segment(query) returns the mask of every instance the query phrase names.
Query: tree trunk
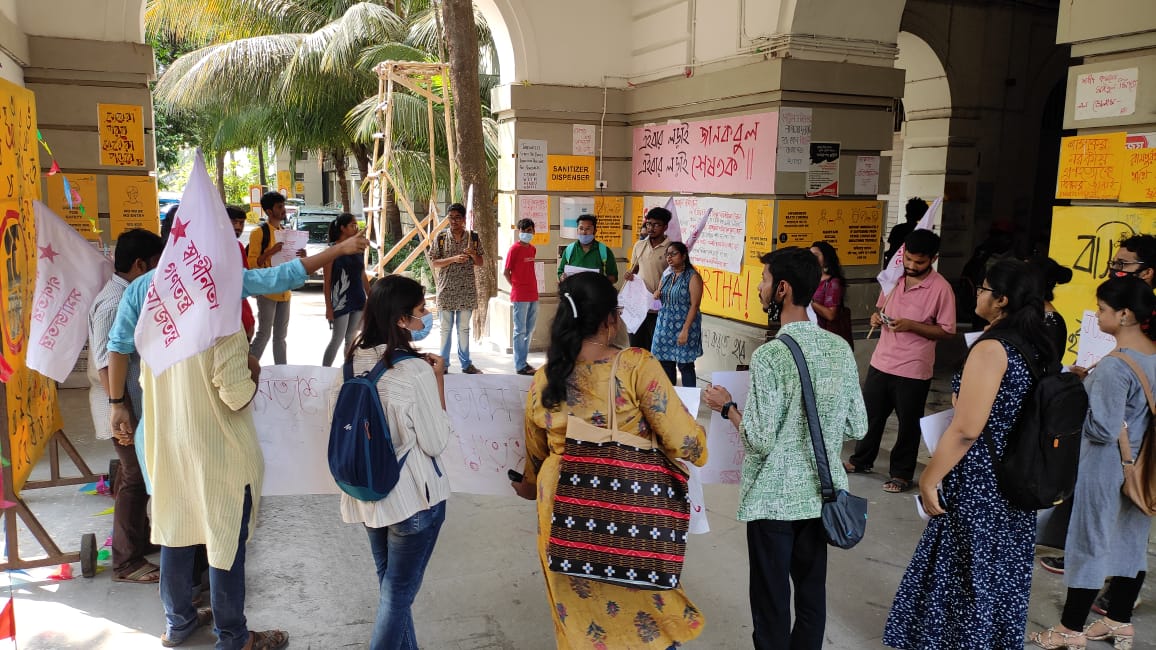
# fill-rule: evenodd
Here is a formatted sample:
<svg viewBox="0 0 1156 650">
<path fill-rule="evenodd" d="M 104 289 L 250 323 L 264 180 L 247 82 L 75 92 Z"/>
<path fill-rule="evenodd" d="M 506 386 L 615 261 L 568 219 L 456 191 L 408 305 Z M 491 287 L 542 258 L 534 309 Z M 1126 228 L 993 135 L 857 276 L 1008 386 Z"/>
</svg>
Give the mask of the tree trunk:
<svg viewBox="0 0 1156 650">
<path fill-rule="evenodd" d="M 479 338 L 486 333 L 488 299 L 496 294 L 496 284 L 493 271 L 497 257 L 497 219 L 493 209 L 486 165 L 480 96 L 477 30 L 472 0 L 442 0 L 442 13 L 450 72 L 457 150 L 457 161 L 462 180 L 462 189 L 474 186 L 474 223 L 484 251 L 485 267 L 479 269 L 479 306 L 475 312 L 473 330 Z M 465 195 L 454 199 L 464 201 Z M 450 188 L 451 196 L 457 188 Z"/>
<path fill-rule="evenodd" d="M 357 187 L 362 199 L 362 206 L 369 206 L 370 202 L 368 177 L 371 153 L 370 148 L 364 144 L 355 142 L 350 145 L 350 149 L 354 155 L 361 180 L 358 183 Z"/>
<path fill-rule="evenodd" d="M 266 170 L 264 154 L 264 143 L 263 143 L 257 147 L 258 159 L 258 182 L 262 187 L 263 192 L 268 189 L 268 186 Z"/>
<path fill-rule="evenodd" d="M 226 152 L 222 151 L 215 152 L 214 162 L 216 179 L 219 192 L 223 201 L 227 201 L 224 177 L 225 175 L 225 160 Z"/>
<path fill-rule="evenodd" d="M 401 210 L 392 186 L 387 186 L 383 209 L 385 217 L 385 233 L 394 242 L 399 241 L 402 236 Z"/>
<path fill-rule="evenodd" d="M 349 183 L 347 177 L 347 151 L 343 148 L 338 148 L 331 152 L 333 159 L 337 180 L 338 189 L 343 212 L 352 212 L 349 187 Z"/>
</svg>

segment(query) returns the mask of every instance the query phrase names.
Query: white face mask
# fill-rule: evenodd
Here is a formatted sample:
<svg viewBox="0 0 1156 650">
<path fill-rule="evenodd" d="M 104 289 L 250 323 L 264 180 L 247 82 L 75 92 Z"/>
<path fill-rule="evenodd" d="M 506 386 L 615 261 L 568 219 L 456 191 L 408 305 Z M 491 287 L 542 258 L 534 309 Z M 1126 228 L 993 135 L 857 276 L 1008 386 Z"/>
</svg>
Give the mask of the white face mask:
<svg viewBox="0 0 1156 650">
<path fill-rule="evenodd" d="M 521 232 L 517 235 L 520 242 L 527 244 L 531 243 L 535 233 Z"/>
</svg>

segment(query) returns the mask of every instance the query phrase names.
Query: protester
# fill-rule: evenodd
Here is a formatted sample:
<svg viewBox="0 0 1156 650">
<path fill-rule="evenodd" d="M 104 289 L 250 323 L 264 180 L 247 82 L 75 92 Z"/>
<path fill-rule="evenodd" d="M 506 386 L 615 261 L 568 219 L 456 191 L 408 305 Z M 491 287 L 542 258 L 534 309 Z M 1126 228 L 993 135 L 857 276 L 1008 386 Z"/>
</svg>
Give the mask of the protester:
<svg viewBox="0 0 1156 650">
<path fill-rule="evenodd" d="M 909 234 L 914 231 L 917 224 L 929 208 L 928 202 L 918 197 L 913 197 L 908 200 L 905 206 L 905 216 L 904 221 L 895 225 L 888 236 L 888 247 L 884 254 L 883 268 L 887 268 L 892 258 L 897 252 Z"/>
<path fill-rule="evenodd" d="M 411 609 L 444 520 L 450 485 L 441 456 L 449 441 L 450 425 L 444 402 L 444 360 L 434 355 L 419 355 L 412 345 L 412 334 L 427 313 L 423 287 L 417 282 L 401 275 L 389 275 L 375 282 L 365 309 L 365 326 L 345 361 L 357 375 L 369 372 L 380 360 L 385 360 L 387 369 L 377 384 L 393 447 L 401 465 L 398 483 L 386 497 L 376 502 L 362 501 L 343 493 L 341 497 L 341 515 L 345 523 L 362 523 L 367 529 L 380 587 L 380 596 L 370 649 L 418 648 Z"/>
<path fill-rule="evenodd" d="M 475 268 L 483 264 L 483 253 L 477 233 L 465 229 L 466 207 L 455 202 L 448 209 L 449 229 L 438 234 L 430 255 L 431 264 L 436 271 L 437 297 L 441 336 L 441 355 L 446 362 L 448 372 L 453 331 L 456 322 L 458 346 L 458 359 L 463 372 L 467 374 L 482 374 L 481 370 L 475 367 L 470 358 L 470 324 L 473 312 L 478 307 Z"/>
<path fill-rule="evenodd" d="M 745 413 L 740 413 L 726 388 L 712 385 L 702 395 L 710 408 L 739 428 L 745 451 L 737 519 L 747 522 L 747 535 L 754 648 L 761 650 L 822 648 L 826 617 L 827 543 L 820 518 L 822 497 L 810 431 L 805 414 L 799 370 L 789 349 L 780 341 L 767 342 L 754 351 L 750 363 L 751 384 Z M 790 246 L 764 255 L 759 298 L 772 320 L 781 321 L 779 333 L 791 336 L 803 351 L 814 385 L 816 402 L 834 489 L 847 490 L 849 481 L 838 460 L 845 440 L 863 438 L 867 425 L 854 356 L 842 339 L 815 326 L 805 312 L 818 284 L 821 272 L 817 260 L 808 250 Z M 794 588 L 794 620 L 792 625 L 791 583 Z"/>
<path fill-rule="evenodd" d="M 636 275 L 641 278 L 650 294 L 659 290 L 660 282 L 667 267 L 665 252 L 669 239 L 666 234 L 672 215 L 666 208 L 656 207 L 650 209 L 645 216 L 642 225 L 643 236 L 632 248 L 630 259 L 630 270 L 623 276 L 626 282 L 631 282 Z M 649 350 L 651 348 L 658 312 L 651 309 L 635 333 L 629 334 L 629 342 L 631 346 Z"/>
<path fill-rule="evenodd" d="M 362 313 L 370 286 L 362 254 L 353 254 L 338 257 L 323 268 L 323 291 L 326 308 L 326 318 L 331 328 L 331 338 L 323 354 L 323 366 L 330 366 L 339 350 L 343 352 L 349 348 L 361 327 Z M 328 238 L 330 245 L 358 236 L 358 226 L 353 214 L 343 213 L 330 223 Z"/>
<path fill-rule="evenodd" d="M 1056 351 L 1057 358 L 1062 358 L 1068 347 L 1068 337 L 1067 326 L 1062 316 L 1053 305 L 1055 287 L 1060 284 L 1066 284 L 1072 280 L 1073 274 L 1072 270 L 1062 266 L 1054 260 L 1045 256 L 1038 256 L 1030 260 L 1030 264 L 1035 268 L 1042 277 L 1044 285 L 1044 321 L 1049 340 L 1053 345 Z"/>
<path fill-rule="evenodd" d="M 114 274 L 97 295 L 91 307 L 88 324 L 89 369 L 98 373 L 98 381 L 90 387 L 90 402 L 96 437 L 105 440 L 113 438 L 110 420 L 108 358 L 108 339 L 121 297 L 131 282 L 157 265 L 164 243 L 158 235 L 142 228 L 124 231 L 117 239 L 114 256 Z M 150 524 L 147 510 L 149 497 L 131 438 L 120 436 L 112 444 L 120 464 L 115 483 L 111 557 L 113 582 L 156 583 L 159 579 L 159 567 L 146 559 L 146 555 L 160 550 L 150 543 Z M 139 356 L 134 354 L 129 358 L 126 384 L 111 392 L 125 397 L 134 422 L 140 421 L 143 401 L 139 377 Z"/>
<path fill-rule="evenodd" d="M 529 348 L 537 318 L 539 296 L 535 268 L 536 248 L 531 244 L 535 231 L 535 225 L 532 219 L 524 218 L 518 221 L 518 239 L 507 252 L 504 269 L 504 276 L 510 284 L 513 322 L 513 350 L 515 371 L 521 375 L 531 375 L 537 370 L 528 364 Z"/>
<path fill-rule="evenodd" d="M 258 316 L 257 332 L 250 346 L 250 353 L 260 360 L 267 345 L 272 337 L 274 364 L 281 365 L 287 364 L 287 346 L 286 339 L 290 316 L 291 290 L 257 296 Z M 283 243 L 278 240 L 277 233 L 283 229 L 286 198 L 278 192 L 266 192 L 261 198 L 261 206 L 266 218 L 265 222 L 251 232 L 248 247 L 248 269 L 267 268 L 271 266 L 271 258 L 282 250 Z M 305 250 L 297 250 L 297 257 L 305 257 Z"/>
<path fill-rule="evenodd" d="M 930 230 L 915 230 L 905 239 L 903 259 L 904 276 L 890 293 L 881 292 L 876 304 L 879 311 L 871 315 L 871 327 L 880 331 L 879 342 L 872 356 L 863 390 L 868 416 L 868 431 L 844 466 L 847 472 L 869 473 L 878 454 L 884 429 L 893 410 L 898 418 L 898 436 L 890 455 L 889 480 L 882 485 L 885 492 L 903 493 L 912 487 L 920 438 L 920 423 L 933 372 L 936 342 L 954 336 L 956 323 L 955 300 L 950 284 L 932 268 L 939 251 L 940 237 Z"/>
<path fill-rule="evenodd" d="M 633 347 L 622 351 L 611 346 L 621 322 L 616 309 L 616 292 L 611 282 L 601 274 L 584 273 L 568 278 L 559 284 L 560 304 L 553 321 L 546 365 L 536 372 L 526 404 L 526 458 L 523 480 L 512 485 L 521 497 L 537 501 L 538 552 L 547 588 L 558 648 L 673 648 L 700 635 L 705 621 L 698 609 L 688 600 L 681 587 L 660 592 L 635 589 L 565 575 L 548 569 L 547 546 L 569 415 L 606 428 L 608 408 L 616 408 L 619 430 L 654 440 L 669 458 L 681 458 L 701 467 L 707 460 L 705 431 L 682 406 L 664 371 L 650 353 Z M 618 395 L 605 394 L 616 356 Z"/>
<path fill-rule="evenodd" d="M 930 519 L 898 588 L 886 626 L 882 642 L 894 648 L 963 648 L 1022 649 L 1030 596 L 1036 513 L 1012 506 L 997 485 L 991 449 L 1000 457 L 1009 444 L 1016 422 L 1035 382 L 1030 366 L 1052 368 L 1058 355 L 1047 341 L 1044 324 L 1042 280 L 1027 263 L 1008 259 L 993 266 L 977 288 L 977 309 L 990 326 L 971 348 L 962 370 L 953 376 L 954 418 L 943 434 L 919 483 L 919 501 Z"/>
<path fill-rule="evenodd" d="M 616 283 L 618 278 L 618 272 L 614 253 L 603 243 L 595 240 L 596 225 L 597 221 L 595 216 L 588 214 L 582 214 L 577 219 L 577 225 L 578 241 L 570 244 L 562 252 L 557 267 L 557 274 L 559 282 L 567 276 L 566 267 L 572 267 L 590 269 L 597 271 L 606 276 L 612 283 Z"/>
<path fill-rule="evenodd" d="M 1068 588 L 1060 624 L 1030 637 L 1041 648 L 1083 647 L 1087 640 L 1113 639 L 1116 649 L 1131 649 L 1133 640 L 1132 611 L 1146 574 L 1148 537 L 1152 521 L 1120 491 L 1123 480 L 1119 437 L 1127 434 L 1133 460 L 1143 453 L 1145 463 L 1154 463 L 1152 440 L 1142 447 L 1151 416 L 1148 400 L 1140 379 L 1124 360 L 1109 356 L 1103 358 L 1084 383 L 1089 395 L 1089 413 L 1085 422 L 1073 508 L 1065 545 L 1065 583 Z M 1111 278 L 1097 288 L 1099 329 L 1116 338 L 1117 350 L 1134 361 L 1143 372 L 1149 385 L 1156 385 L 1156 302 L 1149 284 L 1136 276 Z M 1085 622 L 1104 580 L 1111 577 L 1106 615 L 1085 627 Z"/>
<path fill-rule="evenodd" d="M 703 290 L 703 283 L 701 277 L 690 261 L 687 246 L 681 242 L 672 242 L 667 246 L 665 256 L 671 272 L 661 277 L 660 288 L 654 292 L 654 297 L 662 302 L 662 307 L 659 311 L 653 335 L 651 351 L 659 361 L 672 384 L 678 385 L 676 371 L 682 375 L 682 387 L 697 387 L 695 360 L 703 355 L 700 306 Z"/>
<path fill-rule="evenodd" d="M 847 283 L 836 251 L 833 246 L 825 241 L 817 241 L 812 244 L 810 251 L 818 259 L 822 272 L 820 281 L 810 304 L 817 316 L 819 327 L 842 337 L 854 348 L 849 309 L 844 306 L 844 301 Z"/>
<path fill-rule="evenodd" d="M 241 315 L 242 327 L 250 343 L 255 333 L 255 326 L 256 322 L 248 298 L 243 298 L 241 305 Z M 225 207 L 237 238 L 239 241 L 243 233 L 247 218 L 246 212 L 242 209 L 234 206 Z M 243 269 L 248 267 L 248 260 L 244 246 L 238 241 Z"/>
</svg>

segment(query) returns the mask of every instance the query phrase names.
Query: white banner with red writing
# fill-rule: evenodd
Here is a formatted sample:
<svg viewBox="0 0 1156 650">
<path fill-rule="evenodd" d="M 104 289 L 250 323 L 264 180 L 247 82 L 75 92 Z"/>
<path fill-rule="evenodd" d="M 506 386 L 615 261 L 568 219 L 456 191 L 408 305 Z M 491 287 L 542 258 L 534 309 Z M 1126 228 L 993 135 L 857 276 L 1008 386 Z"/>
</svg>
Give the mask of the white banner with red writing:
<svg viewBox="0 0 1156 650">
<path fill-rule="evenodd" d="M 93 301 L 113 273 L 112 264 L 70 226 L 43 203 L 36 201 L 33 206 L 37 239 L 37 271 L 26 366 L 62 383 L 68 376 L 87 340 L 89 310 Z"/>
<path fill-rule="evenodd" d="M 202 154 L 199 150 L 167 243 L 151 281 L 135 334 L 136 345 L 139 353 L 156 376 L 171 366 L 211 347 L 218 338 L 236 333 L 240 326 L 240 305 L 242 290 L 242 268 L 237 256 L 236 238 L 219 193 L 212 183 L 206 170 Z"/>
</svg>

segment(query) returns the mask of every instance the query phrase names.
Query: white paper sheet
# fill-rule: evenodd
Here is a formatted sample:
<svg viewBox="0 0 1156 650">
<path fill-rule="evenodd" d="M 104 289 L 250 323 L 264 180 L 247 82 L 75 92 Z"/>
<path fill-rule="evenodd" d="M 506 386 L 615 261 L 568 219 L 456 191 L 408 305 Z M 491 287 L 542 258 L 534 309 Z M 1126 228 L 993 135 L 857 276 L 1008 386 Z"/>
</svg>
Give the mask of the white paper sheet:
<svg viewBox="0 0 1156 650">
<path fill-rule="evenodd" d="M 704 534 L 710 531 L 707 515 L 700 468 L 690 463 L 680 460 L 679 462 L 686 468 L 688 475 L 688 494 L 690 498 L 691 516 L 688 529 L 690 534 Z M 674 387 L 677 395 L 692 417 L 697 417 L 701 401 L 701 389 L 696 387 Z"/>
<path fill-rule="evenodd" d="M 265 463 L 265 471 L 262 495 L 336 494 L 340 492 L 328 468 L 328 440 L 335 392 L 342 381 L 340 368 L 311 366 L 275 365 L 262 367 L 255 396 L 251 404 L 254 422 Z"/>
<path fill-rule="evenodd" d="M 275 236 L 277 242 L 282 244 L 281 250 L 270 258 L 271 265 L 275 266 L 292 261 L 297 258 L 296 250 L 305 250 L 308 239 L 309 233 L 306 231 L 283 229 L 278 231 Z"/>
<path fill-rule="evenodd" d="M 701 473 L 703 484 L 725 483 L 730 484 L 740 483 L 742 462 L 745 454 L 739 432 L 731 423 L 712 412 L 709 420 L 707 433 L 709 458 Z M 750 376 L 748 371 L 722 371 L 712 373 L 711 382 L 728 390 L 740 411 L 745 409 L 749 390 Z"/>
<path fill-rule="evenodd" d="M 920 424 L 923 441 L 927 447 L 930 454 L 934 454 L 935 450 L 940 439 L 950 424 L 954 416 L 954 407 L 941 412 L 922 417 L 920 420 Z"/>
<path fill-rule="evenodd" d="M 635 333 L 645 319 L 653 301 L 652 293 L 648 291 L 641 277 L 636 276 L 629 282 L 625 283 L 618 295 L 618 303 L 623 309 L 621 317 L 629 333 Z"/>
<path fill-rule="evenodd" d="M 507 496 L 513 494 L 507 473 L 511 468 L 520 473 L 524 470 L 525 450 L 524 418 L 526 397 L 532 382 L 532 377 L 492 374 L 478 375 L 448 374 L 444 377 L 446 405 L 454 433 L 442 457 L 453 492 Z"/>
</svg>

